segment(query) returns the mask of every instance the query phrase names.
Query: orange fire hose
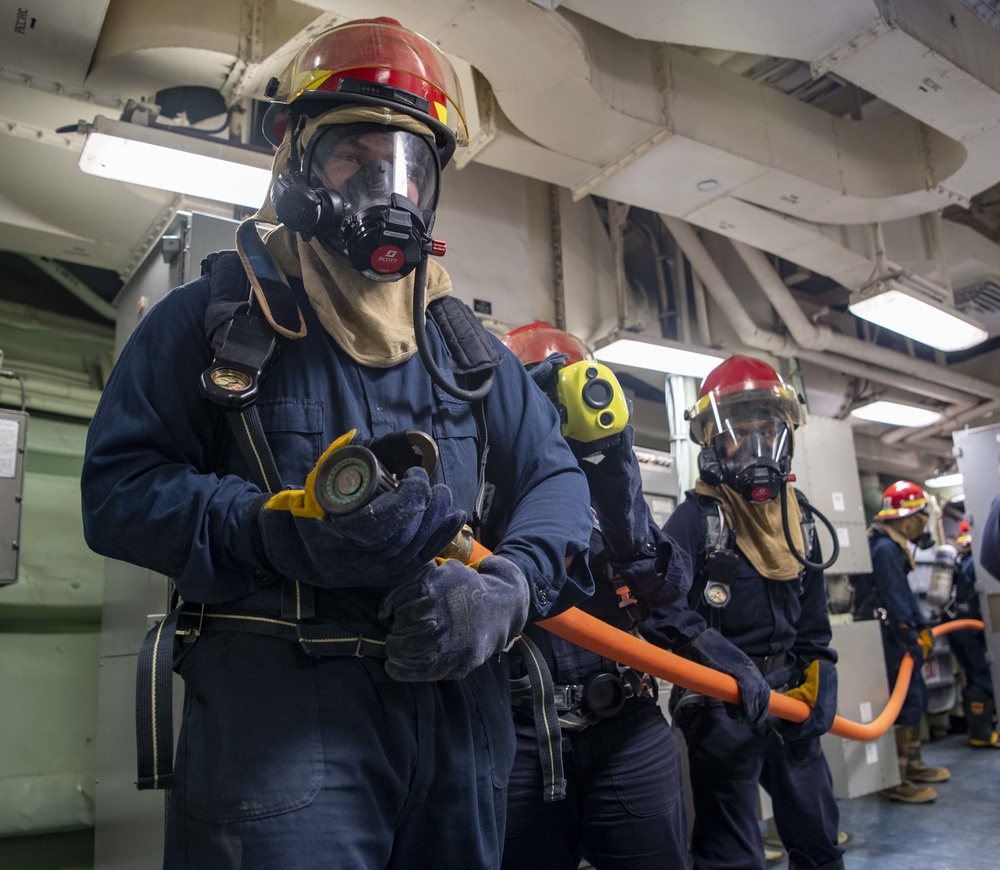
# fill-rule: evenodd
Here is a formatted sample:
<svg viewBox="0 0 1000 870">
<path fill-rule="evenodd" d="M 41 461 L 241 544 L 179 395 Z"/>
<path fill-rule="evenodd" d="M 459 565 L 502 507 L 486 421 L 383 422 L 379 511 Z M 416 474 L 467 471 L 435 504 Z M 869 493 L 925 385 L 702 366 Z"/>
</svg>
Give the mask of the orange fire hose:
<svg viewBox="0 0 1000 870">
<path fill-rule="evenodd" d="M 738 703 L 739 691 L 735 679 L 726 674 L 688 660 L 620 630 L 576 608 L 570 608 L 566 612 L 536 623 L 554 634 L 615 661 L 681 686 L 730 703 Z M 836 715 L 830 732 L 843 738 L 865 742 L 874 741 L 893 726 L 904 701 L 914 666 L 912 655 L 905 653 L 899 669 L 896 682 L 884 709 L 870 722 L 861 724 Z M 802 722 L 810 715 L 810 707 L 803 702 L 774 691 L 770 694 L 769 713 L 793 722 Z M 964 619 L 949 622 L 933 627 L 930 632 L 936 636 L 967 629 L 985 629 L 982 620 Z M 466 534 L 466 547 L 471 542 L 471 551 L 462 553 L 459 557 L 468 564 L 492 552 Z"/>
<path fill-rule="evenodd" d="M 616 628 L 576 608 L 571 608 L 562 614 L 537 622 L 540 626 L 565 639 L 616 661 L 683 687 L 732 703 L 738 703 L 739 693 L 735 679 L 718 671 L 687 660 Z M 877 739 L 893 725 L 903 703 L 913 669 L 913 657 L 908 652 L 903 658 L 894 688 L 883 711 L 870 723 L 859 723 L 836 716 L 830 733 L 849 739 L 868 742 Z M 772 690 L 769 711 L 773 715 L 794 722 L 804 721 L 809 716 L 810 706 Z M 936 636 L 964 629 L 984 629 L 983 621 L 967 619 L 945 623 L 930 630 Z"/>
</svg>

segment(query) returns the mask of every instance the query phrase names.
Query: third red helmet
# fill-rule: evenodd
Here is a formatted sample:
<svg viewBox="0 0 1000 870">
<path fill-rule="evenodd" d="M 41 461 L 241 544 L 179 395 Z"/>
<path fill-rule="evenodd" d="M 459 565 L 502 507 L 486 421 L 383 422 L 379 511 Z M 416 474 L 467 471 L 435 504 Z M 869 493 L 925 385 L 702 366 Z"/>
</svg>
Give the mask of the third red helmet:
<svg viewBox="0 0 1000 870">
<path fill-rule="evenodd" d="M 567 366 L 592 357 L 591 352 L 585 343 L 575 336 L 557 328 L 544 321 L 538 321 L 515 328 L 500 339 L 526 367 L 540 362 L 553 353 L 562 353 L 568 355 Z"/>
<path fill-rule="evenodd" d="M 877 520 L 902 518 L 926 510 L 928 499 L 926 492 L 919 485 L 907 480 L 900 480 L 889 486 L 883 493 L 880 511 L 874 516 Z"/>
</svg>

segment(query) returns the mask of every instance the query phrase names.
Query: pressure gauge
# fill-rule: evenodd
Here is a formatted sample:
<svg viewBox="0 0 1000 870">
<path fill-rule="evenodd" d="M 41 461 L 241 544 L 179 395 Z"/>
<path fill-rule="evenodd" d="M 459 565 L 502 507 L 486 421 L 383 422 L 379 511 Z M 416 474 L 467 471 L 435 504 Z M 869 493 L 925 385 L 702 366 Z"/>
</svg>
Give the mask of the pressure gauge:
<svg viewBox="0 0 1000 870">
<path fill-rule="evenodd" d="M 729 603 L 731 595 L 729 585 L 721 582 L 711 582 L 706 585 L 704 593 L 705 599 L 709 605 L 715 608 L 723 608 Z"/>
</svg>

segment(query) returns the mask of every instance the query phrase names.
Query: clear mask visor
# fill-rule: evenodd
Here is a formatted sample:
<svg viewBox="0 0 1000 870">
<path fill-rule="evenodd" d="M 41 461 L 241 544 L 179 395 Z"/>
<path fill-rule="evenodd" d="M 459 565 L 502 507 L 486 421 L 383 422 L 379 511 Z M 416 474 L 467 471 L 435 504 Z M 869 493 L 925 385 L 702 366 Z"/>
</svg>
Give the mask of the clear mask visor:
<svg viewBox="0 0 1000 870">
<path fill-rule="evenodd" d="M 785 420 L 759 418 L 755 420 L 741 420 L 725 419 L 720 422 L 719 430 L 712 438 L 712 445 L 720 459 L 729 461 L 738 470 L 757 463 L 759 459 L 768 459 L 778 463 L 783 459 L 791 456 L 793 444 L 793 429 Z"/>
<path fill-rule="evenodd" d="M 435 153 L 426 139 L 413 133 L 377 124 L 348 124 L 323 126 L 310 140 L 303 163 L 303 173 L 311 187 L 334 190 L 341 195 L 347 207 L 355 214 L 369 207 L 390 205 L 393 192 L 406 197 L 422 210 L 432 210 L 436 204 L 438 184 L 438 171 Z"/>
</svg>

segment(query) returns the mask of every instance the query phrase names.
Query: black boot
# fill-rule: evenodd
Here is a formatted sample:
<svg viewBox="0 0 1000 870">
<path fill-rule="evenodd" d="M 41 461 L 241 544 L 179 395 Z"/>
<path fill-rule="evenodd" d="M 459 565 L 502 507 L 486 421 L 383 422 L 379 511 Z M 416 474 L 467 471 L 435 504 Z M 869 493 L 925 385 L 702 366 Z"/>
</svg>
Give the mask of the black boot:
<svg viewBox="0 0 1000 870">
<path fill-rule="evenodd" d="M 1000 748 L 1000 743 L 993 725 L 994 713 L 994 702 L 985 692 L 974 696 L 970 693 L 963 698 L 963 705 L 969 733 L 969 745 L 975 748 Z"/>
</svg>

